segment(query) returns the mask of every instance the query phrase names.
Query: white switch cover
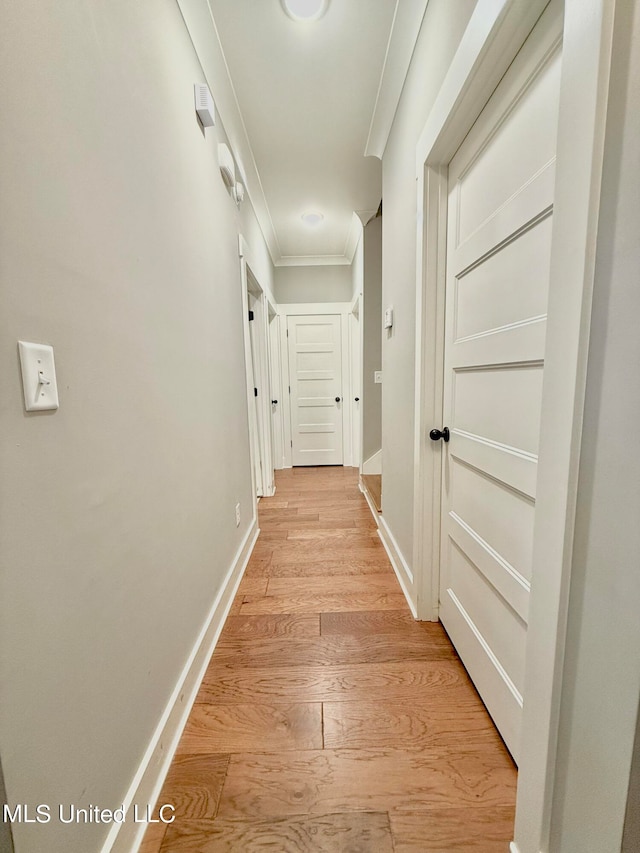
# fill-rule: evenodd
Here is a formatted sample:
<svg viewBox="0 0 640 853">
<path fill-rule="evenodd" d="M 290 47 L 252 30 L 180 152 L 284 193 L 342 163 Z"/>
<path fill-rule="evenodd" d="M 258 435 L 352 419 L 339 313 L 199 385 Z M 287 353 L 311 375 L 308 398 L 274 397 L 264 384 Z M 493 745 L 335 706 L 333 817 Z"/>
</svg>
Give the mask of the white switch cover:
<svg viewBox="0 0 640 853">
<path fill-rule="evenodd" d="M 384 317 L 384 328 L 389 329 L 393 327 L 393 307 L 389 307 L 385 310 Z"/>
<path fill-rule="evenodd" d="M 381 384 L 382 382 L 382 371 L 374 371 L 374 384 Z"/>
<path fill-rule="evenodd" d="M 55 410 L 59 408 L 59 404 L 55 371 L 53 347 L 41 344 L 18 341 L 21 366 L 25 406 L 27 411 L 50 410 Z"/>
</svg>

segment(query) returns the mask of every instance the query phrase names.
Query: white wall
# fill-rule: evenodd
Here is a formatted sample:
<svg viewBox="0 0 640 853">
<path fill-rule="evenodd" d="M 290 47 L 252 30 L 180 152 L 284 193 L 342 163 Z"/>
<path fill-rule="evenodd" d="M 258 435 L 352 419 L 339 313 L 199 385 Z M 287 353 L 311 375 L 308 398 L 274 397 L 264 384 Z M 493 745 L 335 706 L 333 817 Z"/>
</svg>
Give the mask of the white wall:
<svg viewBox="0 0 640 853">
<path fill-rule="evenodd" d="M 382 363 L 384 383 L 382 421 L 382 434 L 384 485 L 384 517 L 408 564 L 412 561 L 414 446 L 416 283 L 416 143 L 474 7 L 476 0 L 430 0 L 383 159 L 383 287 L 382 304 L 394 306 L 394 330 L 383 342 Z"/>
<path fill-rule="evenodd" d="M 552 814 L 551 853 L 582 853 L 586 851 L 620 851 L 640 695 L 640 572 L 637 559 L 640 552 L 640 459 L 637 442 L 640 413 L 640 385 L 636 374 L 640 359 L 638 270 L 640 266 L 640 198 L 637 187 L 640 162 L 640 2 L 618 2 L 599 229 L 573 564 L 571 582 L 566 662 L 563 682 L 557 772 Z M 630 823 L 626 842 L 628 851 L 640 849 L 629 835 L 634 831 Z"/>
<path fill-rule="evenodd" d="M 11 828 L 11 823 L 3 821 L 0 821 L 0 853 L 13 853 L 13 846 Z M 7 802 L 5 786 L 4 781 L 4 777 L 1 764 L 0 765 L 0 808 L 4 808 L 4 806 Z"/>
<path fill-rule="evenodd" d="M 382 406 L 382 384 L 374 382 L 374 372 L 381 370 L 382 348 L 382 217 L 372 219 L 365 227 L 363 236 L 364 250 L 363 368 L 363 382 L 362 386 L 363 400 L 362 459 L 366 461 L 381 450 Z"/>
<path fill-rule="evenodd" d="M 0 530 L 3 569 L 0 602 L 0 751 L 10 802 L 120 805 L 219 587 L 250 524 L 252 501 L 237 234 L 245 231 L 262 278 L 271 279 L 270 265 L 248 208 L 239 216 L 219 177 L 215 151 L 221 128 L 202 134 L 193 110 L 193 84 L 203 77 L 175 0 L 69 0 L 63 3 L 9 0 L 0 6 L 1 53 L 0 134 L 0 391 L 1 395 Z M 16 340 L 54 344 L 61 406 L 56 413 L 24 414 Z M 16 826 L 18 853 L 97 852 L 108 826 L 60 824 Z M 242 505 L 242 526 L 235 528 L 234 505 Z"/>
<path fill-rule="evenodd" d="M 639 711 L 637 722 L 634 749 L 632 761 L 629 787 L 628 791 L 622 847 L 621 853 L 636 853 L 640 848 L 640 713 Z"/>
<path fill-rule="evenodd" d="M 353 299 L 359 294 L 363 294 L 363 231 L 361 231 L 356 248 L 350 269 L 351 273 L 351 299 Z"/>
<path fill-rule="evenodd" d="M 275 290 L 274 294 L 277 302 L 281 304 L 300 303 L 341 302 L 350 302 L 352 297 L 352 278 L 351 265 L 343 265 L 285 266 L 275 268 Z"/>
</svg>

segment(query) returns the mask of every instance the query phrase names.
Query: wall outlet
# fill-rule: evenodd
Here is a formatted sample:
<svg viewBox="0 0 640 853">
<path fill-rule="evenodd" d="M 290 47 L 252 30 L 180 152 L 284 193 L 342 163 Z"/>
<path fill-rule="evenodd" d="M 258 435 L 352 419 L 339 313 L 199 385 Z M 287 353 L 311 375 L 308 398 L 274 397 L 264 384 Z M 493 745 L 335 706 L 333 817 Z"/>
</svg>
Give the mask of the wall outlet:
<svg viewBox="0 0 640 853">
<path fill-rule="evenodd" d="M 241 517 L 240 512 L 240 503 L 237 503 L 235 507 L 235 516 L 236 526 L 237 528 L 240 524 Z"/>
<path fill-rule="evenodd" d="M 381 384 L 382 382 L 382 371 L 374 371 L 374 383 L 377 384 Z"/>
</svg>

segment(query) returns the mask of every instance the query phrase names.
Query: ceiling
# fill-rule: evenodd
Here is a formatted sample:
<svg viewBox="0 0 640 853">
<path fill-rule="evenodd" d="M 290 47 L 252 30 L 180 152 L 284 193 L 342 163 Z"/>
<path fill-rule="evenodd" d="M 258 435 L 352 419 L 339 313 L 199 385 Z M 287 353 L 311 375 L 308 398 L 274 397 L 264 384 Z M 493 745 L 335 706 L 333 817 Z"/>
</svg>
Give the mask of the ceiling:
<svg viewBox="0 0 640 853">
<path fill-rule="evenodd" d="M 357 242 L 354 211 L 366 221 L 375 212 L 381 200 L 381 157 L 426 5 L 426 0 L 330 0 L 326 14 L 314 23 L 296 23 L 285 14 L 279 0 L 208 0 L 216 32 L 225 62 L 241 128 L 228 136 L 243 140 L 234 150 L 275 264 L 350 263 Z M 325 219 L 313 228 L 301 219 L 306 212 L 320 212 Z M 226 131 L 229 117 L 222 115 Z"/>
</svg>

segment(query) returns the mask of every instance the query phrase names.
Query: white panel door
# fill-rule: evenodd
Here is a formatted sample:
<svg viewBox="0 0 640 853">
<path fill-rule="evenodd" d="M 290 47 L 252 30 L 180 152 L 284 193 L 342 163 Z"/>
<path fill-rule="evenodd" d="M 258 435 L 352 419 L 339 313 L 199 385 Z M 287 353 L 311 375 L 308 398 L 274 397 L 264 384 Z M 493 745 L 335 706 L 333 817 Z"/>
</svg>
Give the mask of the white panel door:
<svg viewBox="0 0 640 853">
<path fill-rule="evenodd" d="M 548 287 L 561 52 L 561 4 L 554 2 L 546 11 L 450 164 L 447 257 L 444 424 L 450 429 L 450 442 L 444 443 L 440 593 L 440 617 L 506 743 L 517 762 L 519 746 L 531 564 Z"/>
<path fill-rule="evenodd" d="M 343 463 L 343 425 L 341 330 L 341 315 L 310 315 L 306 316 L 289 316 L 287 322 L 289 359 L 292 442 L 292 462 L 293 466 L 314 465 L 339 465 Z"/>
</svg>

